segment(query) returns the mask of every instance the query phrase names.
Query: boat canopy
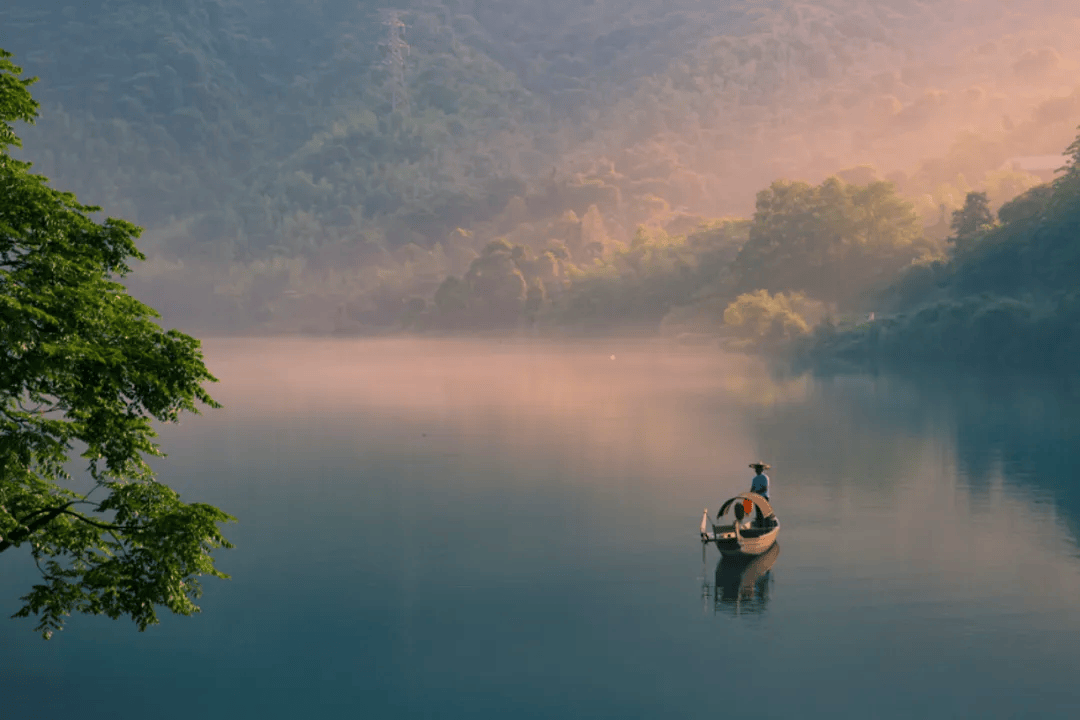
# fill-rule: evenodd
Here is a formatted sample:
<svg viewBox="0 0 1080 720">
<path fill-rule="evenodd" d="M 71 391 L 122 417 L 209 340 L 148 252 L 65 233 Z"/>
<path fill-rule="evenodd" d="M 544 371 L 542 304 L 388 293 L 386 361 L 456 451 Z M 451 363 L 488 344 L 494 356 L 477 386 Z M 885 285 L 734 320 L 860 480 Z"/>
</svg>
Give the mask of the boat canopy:
<svg viewBox="0 0 1080 720">
<path fill-rule="evenodd" d="M 769 503 L 765 498 L 758 494 L 749 492 L 739 494 L 725 502 L 718 513 L 717 517 L 723 516 L 734 503 L 739 500 L 750 500 L 759 510 L 764 518 L 768 519 L 775 516 L 775 514 Z"/>
</svg>

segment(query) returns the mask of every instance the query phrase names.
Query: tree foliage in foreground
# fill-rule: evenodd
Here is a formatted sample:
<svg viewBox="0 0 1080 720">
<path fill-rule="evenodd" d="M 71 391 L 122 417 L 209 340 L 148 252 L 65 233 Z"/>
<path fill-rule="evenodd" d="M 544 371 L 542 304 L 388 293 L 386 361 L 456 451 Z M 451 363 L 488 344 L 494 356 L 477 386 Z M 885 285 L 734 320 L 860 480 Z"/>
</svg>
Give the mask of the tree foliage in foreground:
<svg viewBox="0 0 1080 720">
<path fill-rule="evenodd" d="M 41 582 L 32 587 L 15 617 L 37 616 L 37 629 L 48 639 L 72 612 L 130 617 L 141 630 L 156 622 L 158 606 L 186 616 L 198 611 L 199 576 L 228 577 L 214 567 L 212 550 L 230 545 L 217 526 L 234 518 L 211 505 L 182 502 L 175 491 L 155 481 L 144 457 L 159 454 L 150 420 L 175 421 L 182 411 L 198 412 L 196 403 L 219 407 L 201 385 L 215 380 L 204 365 L 199 341 L 175 330 L 164 332 L 154 321 L 157 312 L 129 296 L 113 278 L 129 273 L 128 259 L 144 259 L 134 243 L 140 229 L 122 220 L 95 221 L 89 216 L 100 209 L 79 204 L 73 195 L 50 188 L 45 178 L 29 173 L 30 164 L 12 159 L 8 149 L 21 146 L 12 124 L 17 121 L 33 122 L 38 108 L 19 69 L 0 51 L 0 553 L 25 547 L 41 572 Z M 90 481 L 85 491 L 75 490 L 65 468 L 74 449 L 82 449 Z"/>
</svg>

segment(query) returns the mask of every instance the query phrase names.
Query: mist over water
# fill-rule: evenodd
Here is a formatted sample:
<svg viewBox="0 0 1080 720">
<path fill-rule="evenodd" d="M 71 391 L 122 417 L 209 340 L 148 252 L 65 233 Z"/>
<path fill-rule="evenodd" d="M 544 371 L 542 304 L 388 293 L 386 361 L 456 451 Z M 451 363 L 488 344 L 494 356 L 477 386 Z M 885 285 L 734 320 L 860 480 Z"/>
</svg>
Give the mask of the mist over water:
<svg viewBox="0 0 1080 720">
<path fill-rule="evenodd" d="M 545 344 L 528 342 L 227 340 L 206 342 L 208 366 L 222 380 L 213 393 L 226 407 L 163 429 L 159 475 L 187 499 L 215 503 L 241 519 L 225 533 L 237 544 L 219 563 L 233 580 L 207 583 L 200 616 L 169 618 L 145 633 L 112 621 L 78 617 L 46 644 L 21 621 L 0 625 L 5 700 L 11 717 L 237 717 L 672 717 L 714 709 L 773 717 L 1074 717 L 1080 705 L 1071 670 L 1080 658 L 1080 506 L 1076 504 L 1077 385 L 1056 378 L 861 377 L 775 379 L 753 358 L 654 343 Z M 754 459 L 769 461 L 783 548 L 765 574 L 733 587 L 712 549 L 703 563 L 696 532 L 701 513 L 746 488 Z M 0 610 L 14 611 L 17 590 L 34 576 L 15 556 L 3 559 Z M 124 697 L 120 706 L 94 702 L 100 697 Z"/>
</svg>

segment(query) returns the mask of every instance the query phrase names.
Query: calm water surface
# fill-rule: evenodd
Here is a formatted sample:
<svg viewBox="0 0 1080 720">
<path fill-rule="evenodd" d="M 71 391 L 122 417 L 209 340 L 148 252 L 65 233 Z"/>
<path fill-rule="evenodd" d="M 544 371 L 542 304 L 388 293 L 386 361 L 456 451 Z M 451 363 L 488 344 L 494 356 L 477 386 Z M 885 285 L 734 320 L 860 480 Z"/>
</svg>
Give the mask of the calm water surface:
<svg viewBox="0 0 1080 720">
<path fill-rule="evenodd" d="M 0 718 L 554 718 L 673 718 L 715 714 L 784 718 L 1080 717 L 1076 669 L 1080 664 L 1080 481 L 1080 386 L 1067 380 L 940 375 L 916 381 L 885 377 L 773 380 L 751 360 L 699 349 L 595 344 L 568 347 L 438 341 L 251 341 L 207 342 L 208 363 L 222 381 L 213 392 L 227 407 L 163 429 L 159 475 L 188 499 L 215 503 L 241 519 L 226 532 L 238 547 L 219 556 L 232 581 L 207 581 L 200 616 L 169 618 L 143 634 L 127 623 L 78 616 L 48 644 L 25 621 L 0 622 Z M 747 572 L 720 565 L 714 548 L 703 558 L 696 534 L 701 512 L 749 486 L 748 461 L 770 461 L 774 504 L 783 524 L 778 550 Z M 0 557 L 0 612 L 9 616 L 33 578 L 24 556 Z"/>
</svg>

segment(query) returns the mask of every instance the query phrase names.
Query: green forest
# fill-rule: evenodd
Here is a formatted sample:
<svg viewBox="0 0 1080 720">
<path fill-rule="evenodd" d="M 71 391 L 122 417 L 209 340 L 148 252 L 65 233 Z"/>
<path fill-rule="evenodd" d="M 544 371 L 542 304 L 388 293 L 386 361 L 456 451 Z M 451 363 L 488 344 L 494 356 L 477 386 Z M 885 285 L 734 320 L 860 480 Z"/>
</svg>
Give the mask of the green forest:
<svg viewBox="0 0 1080 720">
<path fill-rule="evenodd" d="M 952 214 L 949 255 L 944 259 L 914 264 L 901 272 L 896 280 L 878 296 L 885 317 L 851 327 L 838 328 L 833 324 L 821 323 L 799 349 L 803 358 L 822 364 L 848 363 L 892 366 L 931 362 L 946 362 L 1006 369 L 1075 370 L 1080 346 L 1080 288 L 1075 281 L 1080 274 L 1080 135 L 1068 149 L 1070 160 L 1063 174 L 1052 183 L 1036 186 L 991 213 L 985 193 L 969 193 L 963 207 Z"/>
<path fill-rule="evenodd" d="M 1067 280 L 1076 236 L 1075 136 L 1080 110 L 1078 20 L 1067 2 L 1045 0 L 1003 9 L 988 0 L 937 4 L 914 0 L 751 0 L 736 2 L 574 0 L 528 3 L 493 0 L 400 0 L 393 6 L 335 0 L 93 0 L 75 5 L 49 0 L 12 0 L 0 10 L 0 43 L 30 77 L 42 110 L 36 125 L 20 128 L 23 158 L 57 187 L 145 228 L 140 245 L 147 257 L 125 281 L 135 296 L 163 311 L 165 323 L 207 334 L 329 333 L 361 335 L 399 333 L 657 334 L 755 349 L 795 348 L 802 358 L 982 358 L 992 346 L 994 362 L 1023 362 L 1041 337 L 1061 338 L 1041 358 L 1064 357 L 1077 306 Z"/>
</svg>

